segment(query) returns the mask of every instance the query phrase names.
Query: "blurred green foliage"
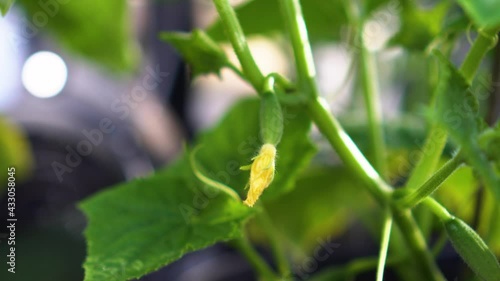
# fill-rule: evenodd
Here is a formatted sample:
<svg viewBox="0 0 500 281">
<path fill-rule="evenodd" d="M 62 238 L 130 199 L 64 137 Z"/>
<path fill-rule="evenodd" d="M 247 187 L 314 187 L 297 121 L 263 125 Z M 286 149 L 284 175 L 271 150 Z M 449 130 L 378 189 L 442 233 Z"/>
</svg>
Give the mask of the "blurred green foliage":
<svg viewBox="0 0 500 281">
<path fill-rule="evenodd" d="M 5 118 L 0 116 L 0 168 L 2 172 L 0 175 L 0 195 L 7 189 L 7 170 L 10 166 L 15 168 L 15 178 L 17 181 L 25 179 L 30 175 L 33 163 L 30 145 L 22 129 Z"/>
<path fill-rule="evenodd" d="M 3 15 L 5 15 L 8 11 L 10 7 L 11 7 L 15 0 L 0 0 L 0 13 Z"/>
<path fill-rule="evenodd" d="M 79 1 L 63 0 L 41 1 L 21 0 L 17 2 L 25 11 L 27 36 L 32 36 L 41 32 L 48 32 L 66 49 L 100 64 L 116 72 L 130 72 L 137 66 L 139 55 L 138 49 L 132 34 L 130 16 L 127 5 L 127 1 L 119 0 L 101 1 L 95 0 Z M 19 38 L 16 40 L 26 40 L 30 38 Z"/>
<path fill-rule="evenodd" d="M 199 30 L 196 30 L 191 33 L 168 32 L 164 32 L 159 35 L 161 39 L 173 45 L 181 54 L 185 60 L 192 68 L 192 75 L 195 77 L 204 74 L 214 73 L 220 76 L 220 70 L 229 64 L 228 58 L 222 49 L 203 31 Z"/>
</svg>

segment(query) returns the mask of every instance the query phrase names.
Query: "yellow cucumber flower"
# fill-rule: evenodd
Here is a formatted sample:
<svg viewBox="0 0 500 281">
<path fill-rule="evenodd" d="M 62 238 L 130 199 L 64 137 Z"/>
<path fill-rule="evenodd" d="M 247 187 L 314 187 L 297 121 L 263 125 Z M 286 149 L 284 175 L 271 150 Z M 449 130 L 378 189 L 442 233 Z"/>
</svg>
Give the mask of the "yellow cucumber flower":
<svg viewBox="0 0 500 281">
<path fill-rule="evenodd" d="M 253 158 L 253 163 L 251 164 L 250 171 L 249 189 L 246 200 L 243 203 L 251 207 L 252 207 L 261 195 L 264 190 L 270 185 L 274 177 L 275 169 L 276 147 L 271 144 L 264 144 L 261 148 L 258 155 Z"/>
</svg>

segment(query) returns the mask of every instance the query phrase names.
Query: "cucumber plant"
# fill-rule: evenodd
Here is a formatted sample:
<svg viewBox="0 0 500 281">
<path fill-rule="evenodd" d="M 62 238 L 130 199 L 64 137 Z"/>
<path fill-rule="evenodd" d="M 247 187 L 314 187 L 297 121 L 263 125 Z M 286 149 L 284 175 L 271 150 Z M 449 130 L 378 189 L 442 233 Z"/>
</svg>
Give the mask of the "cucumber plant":
<svg viewBox="0 0 500 281">
<path fill-rule="evenodd" d="M 235 105 L 214 128 L 199 135 L 176 162 L 148 177 L 121 184 L 85 200 L 80 206 L 89 221 L 85 234 L 88 242 L 88 255 L 84 264 L 86 281 L 122 281 L 141 277 L 179 259 L 185 254 L 221 242 L 229 242 L 246 257 L 260 280 L 346 280 L 365 270 L 377 270 L 377 280 L 383 280 L 385 267 L 392 267 L 401 280 L 446 280 L 434 258 L 442 243 L 430 249 L 429 233 L 442 233 L 444 242 L 449 240 L 479 280 L 500 281 L 500 266 L 496 256 L 500 251 L 500 124 L 486 123 L 481 105 L 486 100 L 474 90 L 482 61 L 497 44 L 500 27 L 500 1 L 481 0 L 436 1 L 431 8 L 422 8 L 410 0 L 391 1 L 254 0 L 234 8 L 227 0 L 212 0 L 220 17 L 207 31 L 195 30 L 190 33 L 164 32 L 159 37 L 174 46 L 190 65 L 194 76 L 220 72 L 224 68 L 231 69 L 252 86 L 258 98 L 244 100 Z M 400 30 L 389 40 L 387 47 L 397 47 L 427 60 L 429 92 L 426 108 L 429 125 L 424 144 L 409 173 L 402 175 L 403 183 L 395 181 L 389 155 L 393 148 L 382 118 L 375 53 L 366 47 L 365 30 L 378 10 L 392 8 L 400 23 Z M 344 42 L 355 57 L 366 117 L 368 144 L 361 150 L 344 128 L 346 124 L 333 115 L 318 86 L 311 45 L 322 41 Z M 316 274 L 300 275 L 292 264 L 295 257 L 290 243 L 308 253 L 315 235 L 327 232 L 326 228 L 335 224 L 347 226 L 346 215 L 334 206 L 343 204 L 343 193 L 352 195 L 350 208 L 360 211 L 363 222 L 377 220 L 373 233 L 380 242 L 379 257 L 361 257 L 344 266 L 324 269 Z M 296 72 L 293 80 L 280 73 L 264 74 L 254 59 L 247 43 L 247 36 L 284 33 L 291 50 Z M 484 189 L 480 220 L 475 229 L 452 213 L 461 212 L 460 208 L 445 208 L 452 198 L 466 192 L 461 183 L 443 197 L 440 188 L 458 175 L 471 180 L 466 190 Z M 343 163 L 339 168 L 310 163 L 318 148 L 310 136 L 313 124 Z M 459 38 L 474 31 L 476 35 L 459 67 L 453 65 L 451 57 Z M 252 236 L 264 237 L 273 253 L 275 268 L 270 266 L 252 246 Z M 220 46 L 220 41 L 229 41 L 242 67 L 233 65 Z M 449 148 L 453 155 L 444 164 L 440 164 Z M 282 214 L 296 208 L 293 220 Z M 250 235 L 248 224 L 258 229 L 258 235 Z M 347 26 L 348 40 L 341 36 Z M 434 219 L 443 223 L 437 228 Z"/>
</svg>

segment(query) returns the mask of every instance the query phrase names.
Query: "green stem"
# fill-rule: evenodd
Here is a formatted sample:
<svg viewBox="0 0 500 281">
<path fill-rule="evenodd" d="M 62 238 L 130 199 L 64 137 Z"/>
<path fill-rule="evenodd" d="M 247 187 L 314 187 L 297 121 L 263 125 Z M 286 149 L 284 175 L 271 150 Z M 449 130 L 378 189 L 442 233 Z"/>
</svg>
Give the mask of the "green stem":
<svg viewBox="0 0 500 281">
<path fill-rule="evenodd" d="M 261 257 L 256 251 L 245 236 L 238 239 L 234 240 L 234 245 L 246 258 L 258 274 L 262 278 L 267 281 L 273 281 L 279 279 L 274 273 L 269 266 Z"/>
<path fill-rule="evenodd" d="M 229 63 L 225 66 L 227 67 L 233 71 L 235 73 L 241 78 L 246 81 L 250 82 L 245 75 L 238 67 L 231 63 Z"/>
<path fill-rule="evenodd" d="M 353 169 L 354 172 L 364 180 L 370 190 L 377 199 L 385 203 L 387 195 L 391 189 L 383 180 L 362 154 L 354 143 L 345 132 L 337 120 L 331 115 L 327 104 L 319 97 L 315 79 L 315 68 L 311 48 L 309 43 L 307 31 L 300 6 L 299 0 L 279 0 L 283 11 L 285 22 L 289 32 L 295 56 L 299 78 L 299 85 L 311 98 L 308 104 L 308 112 L 311 118 L 332 145 L 346 165 Z"/>
<path fill-rule="evenodd" d="M 460 68 L 461 72 L 470 85 L 484 57 L 489 50 L 493 48 L 497 40 L 497 34 L 500 29 L 496 28 L 497 29 L 492 29 L 480 30 L 477 37 L 474 42 L 467 54 Z"/>
<path fill-rule="evenodd" d="M 416 189 L 408 190 L 409 192 L 403 197 L 397 200 L 396 203 L 399 206 L 403 208 L 413 208 L 423 200 L 429 196 L 438 189 L 441 184 L 457 169 L 464 163 L 460 153 L 459 153 L 447 162 L 422 185 Z"/>
<path fill-rule="evenodd" d="M 417 163 L 406 185 L 406 187 L 410 189 L 415 188 L 423 183 L 434 170 L 440 157 L 446 143 L 447 137 L 447 133 L 440 125 L 436 124 L 431 127 L 431 128 L 422 151 L 422 156 Z M 499 29 L 494 30 L 489 30 L 481 31 L 468 52 L 460 68 L 460 71 L 467 81 L 471 83 L 479 67 L 482 60 L 488 51 L 494 46 L 496 33 L 497 34 Z M 436 98 L 435 96 L 431 105 L 433 105 Z"/>
<path fill-rule="evenodd" d="M 317 99 L 309 104 L 308 110 L 311 117 L 319 129 L 328 140 L 344 162 L 360 179 L 364 181 L 366 187 L 382 205 L 386 204 L 392 189 L 383 181 L 345 132 L 340 125 L 329 112 L 326 105 Z M 444 280 L 444 278 L 435 264 L 427 250 L 426 244 L 421 232 L 410 213 L 407 211 L 393 208 L 396 223 L 404 235 L 405 240 L 413 254 L 417 259 L 422 269 L 422 273 L 426 276 L 427 280 Z"/>
<path fill-rule="evenodd" d="M 296 86 L 290 81 L 285 77 L 278 73 L 271 73 L 267 76 L 263 78 L 265 79 L 271 77 L 275 79 L 276 84 L 282 88 L 285 92 L 290 92 L 296 90 Z M 251 83 L 245 75 L 238 67 L 231 63 L 226 63 L 226 67 L 230 69 L 242 79 Z M 259 92 L 260 94 L 260 89 Z"/>
<path fill-rule="evenodd" d="M 387 209 L 386 211 L 384 224 L 382 232 L 382 237 L 379 258 L 377 269 L 377 276 L 376 280 L 379 281 L 383 281 L 384 271 L 385 266 L 386 262 L 388 249 L 389 247 L 389 243 L 391 234 L 392 224 L 393 219 L 392 218 L 392 214 L 389 208 L 385 208 Z"/>
<path fill-rule="evenodd" d="M 308 280 L 311 281 L 325 281 L 338 280 L 342 278 L 341 280 L 349 280 L 353 279 L 358 275 L 365 272 L 375 269 L 378 263 L 378 257 L 361 257 L 346 264 L 334 267 L 330 267 L 318 273 Z M 387 258 L 386 265 L 390 266 L 395 265 L 403 261 L 405 259 L 397 256 L 392 258 Z"/>
<path fill-rule="evenodd" d="M 403 234 L 413 256 L 418 262 L 421 273 L 425 276 L 425 280 L 444 281 L 446 280 L 434 262 L 431 254 L 428 250 L 422 234 L 411 214 L 410 210 L 400 210 L 397 212 L 393 212 L 395 221 Z"/>
<path fill-rule="evenodd" d="M 303 16 L 299 0 L 280 0 L 281 7 L 287 29 L 289 33 L 294 53 L 299 79 L 299 85 L 303 91 L 313 97 L 318 95 L 318 91 L 315 79 L 316 75 L 314 62 L 311 48 L 308 37 L 307 30 Z"/>
<path fill-rule="evenodd" d="M 378 201 L 383 205 L 387 204 L 392 189 L 380 176 L 370 164 L 351 139 L 345 132 L 337 120 L 331 115 L 327 103 L 320 98 L 314 98 L 309 101 L 307 108 L 308 113 L 312 120 L 337 152 L 346 165 L 359 177 L 364 181 L 365 185 Z M 309 44 L 303 42 L 308 42 L 307 37 L 307 30 L 305 27 L 298 0 L 281 0 L 288 28 L 292 38 L 292 44 L 297 62 L 297 69 L 300 77 L 301 87 L 307 91 L 311 91 L 308 96 L 317 97 L 318 93 L 315 81 L 314 65 Z M 440 281 L 444 279 L 426 249 L 425 241 L 422 236 L 419 229 L 410 213 L 402 211 L 403 213 L 397 215 L 396 223 L 403 231 L 406 240 L 412 251 L 419 261 L 423 271 L 426 275 L 428 280 Z"/>
<path fill-rule="evenodd" d="M 498 225 L 500 220 L 500 204 L 496 203 L 494 203 L 493 208 L 491 211 L 490 217 L 489 221 L 490 221 L 488 230 L 486 234 L 486 238 L 485 241 L 490 242 L 494 237 L 498 237 L 499 234 L 500 236 L 500 233 L 494 233 L 496 232 L 500 232 L 496 229 L 498 229 Z M 495 196 L 494 198 L 493 196 L 493 200 L 496 200 Z"/>
<path fill-rule="evenodd" d="M 241 199 L 237 192 L 233 189 L 220 182 L 213 180 L 207 176 L 202 173 L 200 168 L 197 163 L 196 158 L 196 154 L 201 147 L 202 146 L 196 146 L 190 153 L 186 150 L 189 154 L 189 161 L 193 172 L 198 179 L 199 180 L 204 183 L 211 187 L 223 192 L 231 197 L 238 202 L 241 202 Z"/>
<path fill-rule="evenodd" d="M 442 231 L 437 241 L 436 241 L 434 246 L 433 246 L 431 251 L 434 257 L 437 258 L 443 249 L 446 244 L 447 240 L 448 242 L 448 237 L 445 231 Z"/>
<path fill-rule="evenodd" d="M 375 268 L 379 263 L 379 257 L 375 258 L 376 257 L 372 258 L 361 258 L 354 261 L 350 263 L 346 266 L 348 271 L 349 275 L 354 277 L 355 276 L 363 272 L 371 270 Z M 393 265 L 398 263 L 402 261 L 402 259 L 397 257 L 393 258 L 390 258 L 386 260 L 386 265 Z"/>
<path fill-rule="evenodd" d="M 291 272 L 290 265 L 287 259 L 285 250 L 278 236 L 278 232 L 274 226 L 267 212 L 264 207 L 263 207 L 257 218 L 262 227 L 267 234 L 270 241 L 271 249 L 279 270 L 281 277 L 286 278 L 291 276 Z"/>
<path fill-rule="evenodd" d="M 378 78 L 373 55 L 369 53 L 364 44 L 361 29 L 359 32 L 359 39 L 361 43 L 360 57 L 361 67 L 361 74 L 364 98 L 365 102 L 365 108 L 367 113 L 370 138 L 371 142 L 371 152 L 373 156 L 373 164 L 376 169 L 382 176 L 386 175 L 386 160 L 385 162 L 386 148 L 382 125 L 382 117 L 379 93 Z"/>
<path fill-rule="evenodd" d="M 214 0 L 215 5 L 227 35 L 240 62 L 244 73 L 255 89 L 259 89 L 261 88 L 264 77 L 254 60 L 249 48 L 242 29 L 239 23 L 235 13 L 228 0 Z"/>
<path fill-rule="evenodd" d="M 354 1 L 347 1 L 343 0 L 343 5 L 348 15 L 349 20 L 352 24 L 357 32 L 355 38 L 359 44 L 360 48 L 359 53 L 360 73 L 362 89 L 366 113 L 367 113 L 370 144 L 371 161 L 374 167 L 380 175 L 384 178 L 386 174 L 386 147 L 382 124 L 382 111 L 381 107 L 378 80 L 378 76 L 376 68 L 374 54 L 370 53 L 366 47 L 363 35 L 365 19 L 361 17 L 359 10 Z"/>
<path fill-rule="evenodd" d="M 320 131 L 324 135 L 343 161 L 365 184 L 368 189 L 377 200 L 383 205 L 387 202 L 389 194 L 391 193 L 392 189 L 380 176 L 370 164 L 341 126 L 339 122 L 331 115 L 329 108 L 325 101 L 320 98 L 316 98 L 308 103 L 308 111 L 309 115 Z"/>
<path fill-rule="evenodd" d="M 434 214 L 442 220 L 446 221 L 450 219 L 454 217 L 447 211 L 447 209 L 437 202 L 435 199 L 428 197 L 423 202 Z"/>
<path fill-rule="evenodd" d="M 421 156 L 418 161 L 413 170 L 406 184 L 405 188 L 409 189 L 413 189 L 423 184 L 425 180 L 429 178 L 429 177 L 435 169 L 441 157 L 442 152 L 446 144 L 448 136 L 447 132 L 438 124 L 433 124 L 428 134 L 423 148 L 421 152 Z"/>
<path fill-rule="evenodd" d="M 276 81 L 276 83 L 280 86 L 287 92 L 296 90 L 296 86 L 290 81 L 285 77 L 278 73 L 271 73 L 267 76 L 269 76 L 273 77 Z"/>
</svg>

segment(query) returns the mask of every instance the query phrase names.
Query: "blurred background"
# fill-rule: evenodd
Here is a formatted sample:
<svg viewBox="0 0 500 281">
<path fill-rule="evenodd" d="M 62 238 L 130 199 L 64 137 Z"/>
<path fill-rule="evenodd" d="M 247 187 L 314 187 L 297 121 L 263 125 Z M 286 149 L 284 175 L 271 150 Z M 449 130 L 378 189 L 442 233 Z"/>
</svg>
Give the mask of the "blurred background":
<svg viewBox="0 0 500 281">
<path fill-rule="evenodd" d="M 0 165 L 4 171 L 11 166 L 16 167 L 16 212 L 17 274 L 11 275 L 0 269 L 0 280 L 63 281 L 83 280 L 85 216 L 76 208 L 76 203 L 102 189 L 134 178 L 146 176 L 156 169 L 168 165 L 197 133 L 214 125 L 232 104 L 246 96 L 253 95 L 251 87 L 229 70 L 223 70 L 220 77 L 209 75 L 191 79 L 190 71 L 172 47 L 157 38 L 160 31 L 188 31 L 195 27 L 209 28 L 236 64 L 235 56 L 213 23 L 217 17 L 210 0 L 131 0 L 87 1 L 53 0 L 42 1 L 18 0 L 8 14 L 0 18 Z M 374 5 L 372 19 L 366 26 L 364 35 L 371 51 L 376 52 L 388 142 L 390 146 L 391 179 L 393 183 L 403 182 L 410 167 L 411 151 L 420 149 L 425 135 L 425 103 L 429 100 L 432 83 L 432 66 L 423 58 L 424 54 L 405 50 L 424 47 L 432 42 L 409 42 L 400 36 L 408 26 L 400 21 L 398 2 L 372 1 Z M 305 9 L 306 17 L 317 16 L 332 27 L 312 33 L 319 87 L 361 149 L 367 148 L 365 117 L 355 71 L 357 61 L 349 37 L 349 27 L 342 11 L 333 17 L 328 9 L 318 15 Z M 378 227 L 359 220 L 362 212 L 377 212 L 370 200 L 346 196 L 341 206 L 331 207 L 325 202 L 325 214 L 331 208 L 334 215 L 301 234 L 303 249 L 315 249 L 317 237 L 333 237 L 336 254 L 320 264 L 320 268 L 332 264 L 345 264 L 354 257 L 376 255 L 378 241 L 368 234 Z M 254 280 L 251 270 L 244 260 L 229 247 L 218 245 L 188 255 L 169 266 L 140 280 Z M 293 77 L 293 63 L 284 35 L 272 30 L 264 36 L 249 36 L 250 46 L 264 73 L 277 72 Z M 473 223 L 475 204 L 466 198 L 476 196 L 472 171 L 455 174 L 440 191 L 447 205 Z M 470 44 L 461 25 L 463 14 L 458 10 L 452 23 L 459 27 L 449 35 L 455 42 L 452 57 L 459 63 Z M 451 280 L 467 269 L 447 244 L 438 259 Z M 0 194 L 0 264 L 6 265 L 7 230 L 2 226 L 7 218 L 7 198 Z M 339 168 L 339 160 L 315 132 L 320 150 L 313 163 Z M 484 109 L 494 121 L 498 113 L 497 88 L 491 90 L 488 82 L 483 90 L 494 93 Z M 457 184 L 471 186 L 462 194 L 449 197 L 447 191 Z M 270 6 L 260 20 L 269 26 L 275 24 Z M 496 57 L 489 57 L 482 70 L 489 72 L 498 60 L 498 49 Z M 353 177 L 338 169 L 340 180 L 350 184 Z M 418 8 L 424 10 L 434 8 L 434 1 L 423 1 Z M 356 280 L 373 280 L 373 273 L 367 272 Z M 296 260 L 299 268 L 301 259 L 308 250 L 301 250 Z M 269 250 L 263 245 L 258 248 L 266 256 Z M 248 33 L 260 33 L 258 27 Z M 246 1 L 233 1 L 236 6 Z M 498 75 L 498 62 L 494 71 Z"/>
</svg>

